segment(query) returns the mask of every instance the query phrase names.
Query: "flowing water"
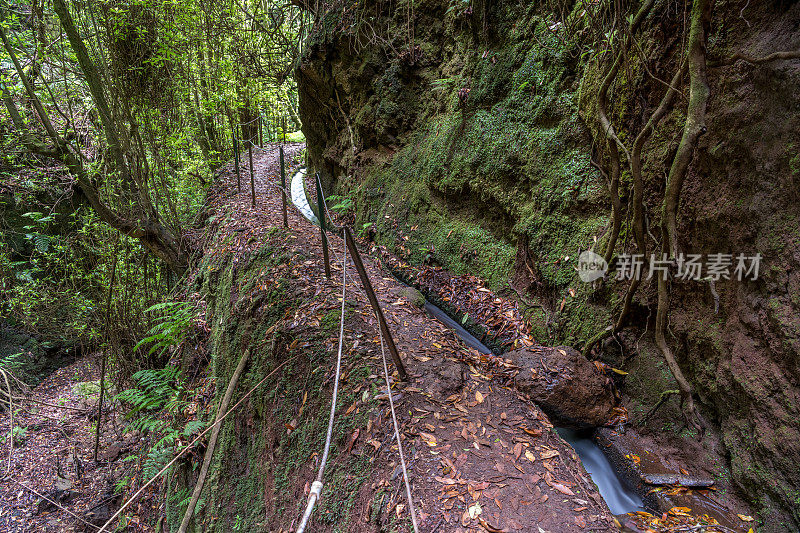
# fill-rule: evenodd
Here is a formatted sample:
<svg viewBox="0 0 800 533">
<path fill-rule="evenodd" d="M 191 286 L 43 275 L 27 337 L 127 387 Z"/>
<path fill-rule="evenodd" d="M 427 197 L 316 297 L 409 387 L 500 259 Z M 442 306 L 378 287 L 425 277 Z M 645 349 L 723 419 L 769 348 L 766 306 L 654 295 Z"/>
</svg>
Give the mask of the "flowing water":
<svg viewBox="0 0 800 533">
<path fill-rule="evenodd" d="M 618 477 L 607 458 L 602 452 L 590 435 L 566 428 L 556 428 L 560 436 L 572 446 L 613 514 L 618 515 L 644 509 L 642 500 L 637 493 L 626 486 Z M 493 353 L 487 347 L 438 307 L 426 301 L 425 308 L 427 313 L 455 331 L 465 344 L 485 354 Z"/>
<path fill-rule="evenodd" d="M 613 514 L 618 515 L 640 510 L 644 510 L 643 501 L 634 491 L 629 489 L 618 477 L 607 458 L 590 436 L 568 428 L 556 428 L 560 436 L 573 447 L 579 458 L 597 486 L 600 493 Z"/>
</svg>

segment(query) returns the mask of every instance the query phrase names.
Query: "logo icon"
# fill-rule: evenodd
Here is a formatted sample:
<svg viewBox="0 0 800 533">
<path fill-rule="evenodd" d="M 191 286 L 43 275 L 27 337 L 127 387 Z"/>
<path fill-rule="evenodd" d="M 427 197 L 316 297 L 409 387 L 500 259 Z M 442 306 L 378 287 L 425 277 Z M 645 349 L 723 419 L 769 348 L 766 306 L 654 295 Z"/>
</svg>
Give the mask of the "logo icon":
<svg viewBox="0 0 800 533">
<path fill-rule="evenodd" d="M 586 250 L 581 253 L 578 258 L 578 265 L 577 269 L 579 278 L 584 282 L 588 283 L 594 281 L 603 277 L 608 269 L 608 265 L 604 258 L 591 250 Z"/>
</svg>

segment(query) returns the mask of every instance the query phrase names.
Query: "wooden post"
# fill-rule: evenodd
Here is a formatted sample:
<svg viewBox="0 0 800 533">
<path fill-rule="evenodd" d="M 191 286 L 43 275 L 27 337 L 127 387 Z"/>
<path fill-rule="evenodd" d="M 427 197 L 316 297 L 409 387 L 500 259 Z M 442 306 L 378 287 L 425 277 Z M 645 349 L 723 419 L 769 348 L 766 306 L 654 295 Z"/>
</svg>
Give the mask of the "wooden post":
<svg viewBox="0 0 800 533">
<path fill-rule="evenodd" d="M 284 147 L 280 146 L 279 150 L 280 158 L 280 175 L 281 181 L 282 199 L 283 217 L 283 221 L 284 227 L 288 227 L 287 201 L 286 192 L 285 162 L 284 155 Z"/>
<path fill-rule="evenodd" d="M 318 207 L 318 216 L 320 224 L 323 251 L 323 255 L 326 277 L 330 280 L 331 274 L 328 247 L 328 242 L 325 227 L 325 221 L 326 217 L 325 214 L 324 199 L 320 180 L 318 172 L 315 176 Z"/>
<path fill-rule="evenodd" d="M 287 128 L 286 122 L 286 118 L 284 115 L 282 118 L 282 123 L 283 141 L 284 145 L 286 141 L 286 126 Z"/>
<path fill-rule="evenodd" d="M 252 152 L 253 144 L 253 137 L 249 141 L 249 147 L 248 152 L 249 158 L 250 176 L 251 198 L 251 203 L 252 207 L 256 207 L 256 202 L 254 182 L 254 173 Z"/>
<path fill-rule="evenodd" d="M 407 381 L 408 377 L 405 369 L 385 318 L 383 314 L 373 288 L 365 270 L 360 254 L 348 227 L 345 226 L 344 231 L 346 244 L 371 305 L 378 319 L 379 325 L 388 347 L 393 361 L 397 369 L 401 380 Z"/>
</svg>

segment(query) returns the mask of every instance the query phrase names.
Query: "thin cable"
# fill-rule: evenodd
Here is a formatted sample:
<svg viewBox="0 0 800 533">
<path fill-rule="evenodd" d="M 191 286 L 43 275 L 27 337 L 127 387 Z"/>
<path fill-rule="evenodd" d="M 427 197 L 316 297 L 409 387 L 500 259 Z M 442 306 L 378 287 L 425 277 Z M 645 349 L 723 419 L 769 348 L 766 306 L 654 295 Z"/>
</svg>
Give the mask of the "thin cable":
<svg viewBox="0 0 800 533">
<path fill-rule="evenodd" d="M 381 329 L 379 326 L 379 330 L 381 345 L 381 350 L 384 373 L 391 412 L 393 421 L 395 436 L 397 440 L 399 454 L 400 458 L 404 481 L 411 519 L 414 532 L 418 533 L 418 527 L 408 475 L 404 454 L 402 446 L 398 424 L 396 417 L 389 377 L 387 361 L 385 355 L 384 340 Z"/>
<path fill-rule="evenodd" d="M 345 312 L 346 276 L 346 264 L 347 250 L 345 246 L 343 250 L 342 273 L 342 300 L 339 339 L 335 379 L 328 426 L 326 441 L 319 469 L 317 476 L 310 489 L 307 505 L 299 526 L 296 533 L 303 533 L 305 529 L 316 502 L 320 497 L 323 486 L 323 475 L 330 449 L 331 444 L 339 384 L 342 355 Z"/>
<path fill-rule="evenodd" d="M 261 117 L 257 117 L 248 122 L 239 122 L 238 124 L 239 126 L 243 126 L 251 124 L 257 121 Z"/>
<path fill-rule="evenodd" d="M 188 450 L 207 433 L 220 423 L 231 413 L 235 410 L 261 385 L 281 368 L 288 363 L 294 360 L 296 355 L 279 364 L 279 365 L 252 388 L 232 407 L 221 417 L 202 432 L 179 453 L 150 480 L 131 496 L 119 510 L 99 529 L 98 533 L 102 533 L 123 512 L 126 508 L 130 506 L 137 497 L 149 486 L 153 483 L 165 472 Z"/>
</svg>

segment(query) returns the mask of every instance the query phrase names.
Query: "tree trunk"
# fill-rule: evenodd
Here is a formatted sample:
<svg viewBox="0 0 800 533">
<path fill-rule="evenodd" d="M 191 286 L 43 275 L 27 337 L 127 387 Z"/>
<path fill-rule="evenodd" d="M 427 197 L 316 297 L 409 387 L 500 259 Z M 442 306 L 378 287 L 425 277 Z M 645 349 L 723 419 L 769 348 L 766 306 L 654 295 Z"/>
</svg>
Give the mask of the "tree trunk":
<svg viewBox="0 0 800 533">
<path fill-rule="evenodd" d="M 109 148 L 113 163 L 123 183 L 131 188 L 135 197 L 144 198 L 143 212 L 137 217 L 132 219 L 117 212 L 102 201 L 99 191 L 84 167 L 80 154 L 55 131 L 32 86 L 26 84 L 27 95 L 37 111 L 53 143 L 52 147 L 39 140 L 30 132 L 5 84 L 0 81 L 0 96 L 14 125 L 20 132 L 24 146 L 32 153 L 60 161 L 75 179 L 77 188 L 84 196 L 101 220 L 128 236 L 136 238 L 152 253 L 161 259 L 176 273 L 182 274 L 188 266 L 188 254 L 181 241 L 166 228 L 148 200 L 148 191 L 139 188 L 125 160 L 117 124 L 113 120 L 99 73 L 78 33 L 64 0 L 54 0 L 54 9 L 59 18 L 91 92 Z M 17 73 L 25 80 L 25 74 L 17 67 Z"/>
</svg>

